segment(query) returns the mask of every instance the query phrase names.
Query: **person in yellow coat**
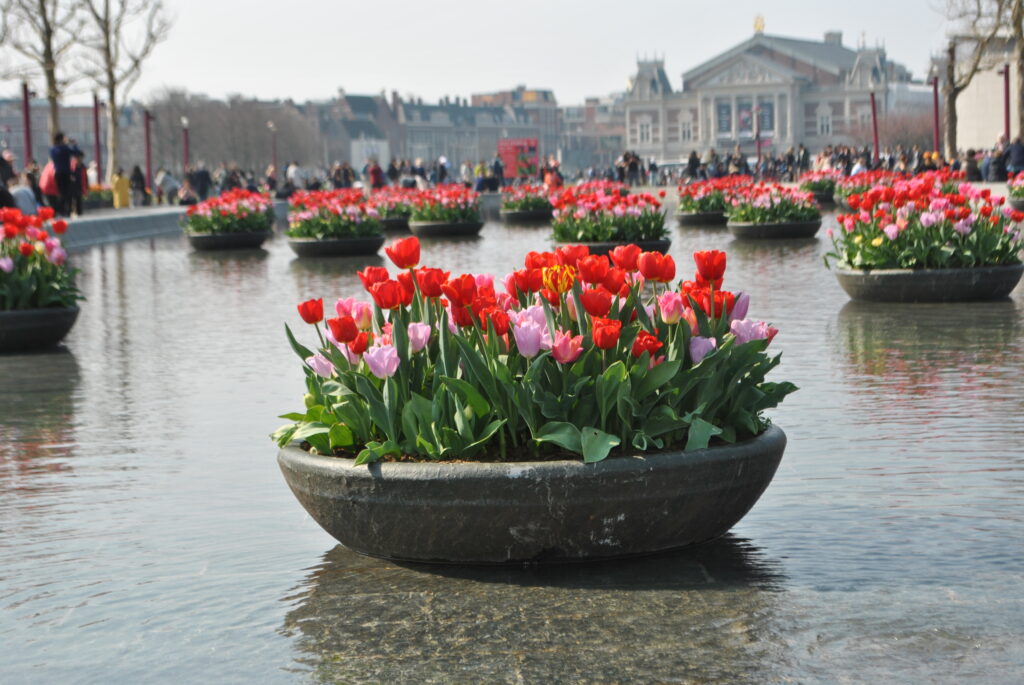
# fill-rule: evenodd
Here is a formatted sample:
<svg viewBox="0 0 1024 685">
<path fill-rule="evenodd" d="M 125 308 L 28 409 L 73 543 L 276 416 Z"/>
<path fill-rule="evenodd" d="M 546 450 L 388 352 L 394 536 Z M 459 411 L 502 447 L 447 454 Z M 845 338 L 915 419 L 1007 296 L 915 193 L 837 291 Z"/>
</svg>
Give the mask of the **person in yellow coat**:
<svg viewBox="0 0 1024 685">
<path fill-rule="evenodd" d="M 119 167 L 116 172 L 112 177 L 112 184 L 113 204 L 114 208 L 127 208 L 130 204 L 130 186 L 128 177 L 123 173 L 123 169 Z"/>
</svg>

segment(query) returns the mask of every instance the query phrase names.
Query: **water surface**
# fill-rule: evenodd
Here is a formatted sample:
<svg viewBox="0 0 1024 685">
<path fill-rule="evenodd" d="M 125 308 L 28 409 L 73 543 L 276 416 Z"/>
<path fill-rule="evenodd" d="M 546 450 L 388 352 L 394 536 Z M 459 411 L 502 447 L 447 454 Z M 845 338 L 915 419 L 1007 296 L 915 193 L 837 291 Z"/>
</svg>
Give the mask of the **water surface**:
<svg viewBox="0 0 1024 685">
<path fill-rule="evenodd" d="M 775 323 L 784 362 L 774 376 L 802 387 L 771 415 L 790 438 L 777 478 L 754 509 L 724 540 L 696 550 L 619 563 L 526 569 L 432 568 L 367 559 L 341 548 L 306 515 L 283 482 L 268 435 L 302 401 L 302 374 L 283 336 L 283 322 L 299 323 L 294 304 L 310 297 L 362 296 L 355 270 L 384 259 L 298 261 L 279 237 L 263 250 L 232 255 L 192 253 L 180 236 L 93 248 L 76 256 L 87 301 L 66 346 L 54 353 L 0 357 L 0 663 L 3 682 L 562 682 L 1018 682 L 1024 659 L 1024 287 L 1004 302 L 962 305 L 880 305 L 851 303 L 822 264 L 828 240 L 739 244 L 723 229 L 673 228 L 672 253 L 685 274 L 694 249 L 728 250 L 727 287 L 752 293 L 752 315 Z M 508 273 L 527 252 L 547 246 L 547 230 L 488 223 L 478 240 L 424 242 L 423 262 L 454 271 Z"/>
</svg>

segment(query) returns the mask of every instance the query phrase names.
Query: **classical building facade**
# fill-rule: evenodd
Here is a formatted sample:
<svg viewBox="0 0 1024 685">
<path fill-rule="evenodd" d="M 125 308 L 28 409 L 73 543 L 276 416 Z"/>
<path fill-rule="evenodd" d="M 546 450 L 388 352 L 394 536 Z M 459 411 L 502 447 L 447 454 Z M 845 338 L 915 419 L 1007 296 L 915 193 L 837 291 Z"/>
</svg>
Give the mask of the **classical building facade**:
<svg viewBox="0 0 1024 685">
<path fill-rule="evenodd" d="M 803 143 L 813 151 L 829 144 L 854 142 L 854 131 L 871 123 L 870 95 L 874 91 L 880 117 L 898 102 L 910 107 L 931 107 L 927 88 L 911 88 L 911 75 L 904 67 L 888 60 L 884 48 L 846 48 L 839 32 L 827 32 L 821 42 L 768 35 L 758 32 L 746 41 L 684 73 L 678 88 L 674 88 L 661 60 L 640 61 L 626 97 L 626 145 L 642 157 L 663 161 L 682 161 L 693 149 L 701 153 L 711 148 L 731 150 L 738 144 L 746 153 L 753 153 L 758 137 L 764 149 L 782 151 Z"/>
<path fill-rule="evenodd" d="M 561 139 L 560 148 L 562 165 L 569 169 L 582 170 L 591 169 L 604 170 L 611 166 L 624 149 L 625 141 L 625 93 L 618 93 L 603 97 L 587 97 L 582 106 L 570 106 L 561 108 Z"/>
</svg>

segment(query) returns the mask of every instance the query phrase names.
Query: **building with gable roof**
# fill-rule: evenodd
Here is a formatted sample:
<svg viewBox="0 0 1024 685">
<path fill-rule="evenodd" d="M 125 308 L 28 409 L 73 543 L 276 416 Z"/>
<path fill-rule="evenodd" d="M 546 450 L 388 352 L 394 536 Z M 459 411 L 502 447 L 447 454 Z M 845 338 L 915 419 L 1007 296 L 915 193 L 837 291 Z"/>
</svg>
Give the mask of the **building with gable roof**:
<svg viewBox="0 0 1024 685">
<path fill-rule="evenodd" d="M 884 47 L 850 49 L 843 45 L 841 32 L 827 32 L 821 42 L 755 33 L 750 39 L 683 73 L 679 88 L 674 88 L 666 73 L 663 60 L 640 60 L 626 97 L 626 146 L 642 157 L 663 161 L 683 161 L 693 149 L 702 154 L 710 148 L 730 151 L 737 145 L 748 154 L 754 151 L 758 137 L 766 150 L 784 151 L 803 143 L 812 151 L 834 143 L 854 143 L 853 134 L 860 127 L 871 126 L 870 95 L 874 91 L 880 116 L 900 102 L 900 108 L 931 108 L 930 89 L 923 84 L 913 84 L 908 69 L 887 59 Z"/>
</svg>

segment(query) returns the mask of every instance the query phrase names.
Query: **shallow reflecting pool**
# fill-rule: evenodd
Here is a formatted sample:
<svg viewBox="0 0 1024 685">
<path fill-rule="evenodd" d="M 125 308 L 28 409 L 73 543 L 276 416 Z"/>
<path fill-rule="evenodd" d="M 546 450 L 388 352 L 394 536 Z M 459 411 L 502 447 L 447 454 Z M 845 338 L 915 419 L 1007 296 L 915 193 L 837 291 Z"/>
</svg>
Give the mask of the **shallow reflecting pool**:
<svg viewBox="0 0 1024 685">
<path fill-rule="evenodd" d="M 234 254 L 197 254 L 178 236 L 96 248 L 75 256 L 87 302 L 66 345 L 54 353 L 0 357 L 0 677 L 4 683 L 69 682 L 736 682 L 1019 682 L 1024 654 L 1024 287 L 1006 301 L 985 304 L 900 306 L 851 303 L 822 264 L 827 238 L 769 244 L 734 242 L 726 230 L 673 227 L 672 253 L 686 274 L 693 249 L 727 249 L 726 286 L 753 294 L 752 314 L 782 329 L 774 344 L 785 355 L 775 380 L 790 379 L 802 388 L 771 415 L 790 437 L 776 480 L 748 516 L 723 540 L 694 550 L 623 562 L 553 568 L 487 569 L 401 565 L 361 557 L 336 545 L 300 508 L 277 469 L 270 433 L 301 402 L 302 376 L 282 332 L 301 299 L 361 295 L 356 269 L 385 260 L 297 260 L 280 237 L 259 250 Z M 548 246 L 547 228 L 510 227 L 491 222 L 478 240 L 424 242 L 424 262 L 455 271 L 508 272 L 528 251 Z"/>
</svg>

